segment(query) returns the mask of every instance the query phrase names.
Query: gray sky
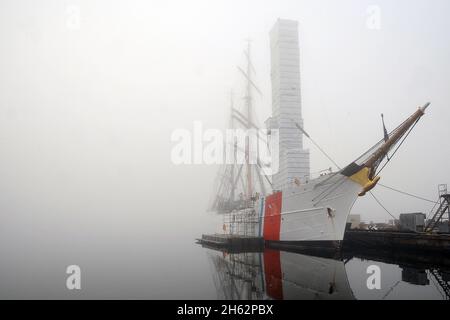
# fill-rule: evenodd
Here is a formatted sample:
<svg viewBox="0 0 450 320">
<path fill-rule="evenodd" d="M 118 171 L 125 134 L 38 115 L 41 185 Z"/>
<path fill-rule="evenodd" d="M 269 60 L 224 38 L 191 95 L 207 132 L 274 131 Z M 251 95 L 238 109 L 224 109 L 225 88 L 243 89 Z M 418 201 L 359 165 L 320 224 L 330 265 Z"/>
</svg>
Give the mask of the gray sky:
<svg viewBox="0 0 450 320">
<path fill-rule="evenodd" d="M 278 17 L 299 20 L 300 27 L 302 98 L 305 126 L 313 138 L 342 166 L 353 160 L 382 137 L 380 113 L 384 113 L 387 126 L 392 129 L 425 102 L 432 101 L 431 107 L 382 176 L 381 182 L 432 199 L 436 198 L 437 184 L 450 182 L 448 141 L 450 112 L 448 84 L 450 80 L 449 1 L 417 1 L 151 1 L 20 1 L 1 1 L 0 10 L 0 201 L 2 240 L 34 241 L 32 235 L 39 231 L 51 240 L 69 244 L 94 234 L 105 239 L 151 237 L 158 239 L 175 224 L 183 227 L 181 232 L 199 235 L 209 228 L 203 221 L 216 166 L 173 166 L 170 161 L 171 131 L 180 128 L 191 129 L 193 120 L 201 120 L 208 128 L 226 128 L 230 89 L 239 95 L 240 84 L 236 65 L 243 65 L 245 40 L 251 37 L 258 84 L 264 93 L 258 102 L 260 122 L 270 115 L 269 31 Z M 378 188 L 374 191 L 393 213 L 430 210 L 430 205 Z M 358 201 L 353 211 L 368 219 L 384 221 L 390 218 L 370 197 Z M 381 30 L 366 28 L 368 5 L 378 5 L 381 11 Z M 329 163 L 314 147 L 310 147 L 313 172 L 327 168 Z M 74 8 L 80 12 L 79 29 L 71 23 Z"/>
</svg>

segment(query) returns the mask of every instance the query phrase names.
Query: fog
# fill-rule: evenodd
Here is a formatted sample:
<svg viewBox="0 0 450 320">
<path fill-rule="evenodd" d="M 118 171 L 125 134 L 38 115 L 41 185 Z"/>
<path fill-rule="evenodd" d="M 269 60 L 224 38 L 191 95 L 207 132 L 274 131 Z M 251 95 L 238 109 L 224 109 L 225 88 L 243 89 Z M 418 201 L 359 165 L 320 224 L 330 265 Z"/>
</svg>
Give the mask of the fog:
<svg viewBox="0 0 450 320">
<path fill-rule="evenodd" d="M 150 246 L 155 276 L 171 271 L 157 262 L 165 258 L 173 268 L 183 262 L 188 269 L 194 239 L 216 227 L 215 218 L 206 211 L 217 166 L 199 165 L 174 165 L 171 161 L 171 133 L 178 128 L 192 129 L 194 120 L 202 121 L 205 128 L 225 129 L 228 121 L 230 91 L 234 91 L 236 102 L 240 99 L 241 82 L 236 66 L 244 64 L 246 39 L 250 38 L 257 83 L 263 93 L 256 102 L 260 124 L 271 114 L 269 31 L 278 18 L 298 20 L 300 28 L 302 104 L 306 131 L 342 166 L 351 162 L 382 137 L 380 113 L 384 113 L 387 129 L 392 129 L 428 100 L 433 104 L 383 173 L 381 183 L 431 199 L 437 199 L 437 184 L 450 182 L 448 140 L 449 136 L 450 56 L 448 1 L 255 1 L 3 1 L 0 6 L 0 251 L 4 264 L 2 296 L 24 296 L 31 271 L 54 272 L 70 264 L 97 258 L 98 273 L 109 265 L 112 273 L 122 270 L 117 265 L 137 257 L 136 247 L 144 244 Z M 429 211 L 433 205 L 377 187 L 374 192 L 394 215 L 412 211 Z M 359 200 L 352 212 L 362 214 L 363 220 L 386 221 L 391 217 L 368 196 Z M 311 143 L 305 142 L 311 151 L 312 173 L 328 168 L 331 164 Z M 380 7 L 380 30 L 367 28 L 367 7 L 374 4 Z M 34 297 L 46 286 L 40 282 L 29 294 Z M 136 259 L 128 265 L 140 265 Z"/>
</svg>

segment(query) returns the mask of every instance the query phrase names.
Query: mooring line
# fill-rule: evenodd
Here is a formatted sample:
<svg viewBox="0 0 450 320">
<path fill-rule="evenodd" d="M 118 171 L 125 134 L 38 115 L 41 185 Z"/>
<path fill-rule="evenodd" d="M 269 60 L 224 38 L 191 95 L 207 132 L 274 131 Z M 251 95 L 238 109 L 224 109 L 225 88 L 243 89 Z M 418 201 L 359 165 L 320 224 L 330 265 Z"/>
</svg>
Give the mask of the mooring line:
<svg viewBox="0 0 450 320">
<path fill-rule="evenodd" d="M 421 200 L 429 202 L 435 204 L 439 202 L 437 201 L 435 201 L 418 196 L 413 194 L 396 189 L 392 187 L 387 186 L 380 183 L 378 183 L 378 185 L 396 192 L 413 197 Z"/>
<path fill-rule="evenodd" d="M 397 220 L 397 218 L 392 215 L 388 209 L 385 209 L 387 208 L 383 206 L 383 205 L 375 196 L 371 191 L 369 191 L 372 196 L 377 203 L 393 218 L 395 219 L 393 220 Z"/>
</svg>

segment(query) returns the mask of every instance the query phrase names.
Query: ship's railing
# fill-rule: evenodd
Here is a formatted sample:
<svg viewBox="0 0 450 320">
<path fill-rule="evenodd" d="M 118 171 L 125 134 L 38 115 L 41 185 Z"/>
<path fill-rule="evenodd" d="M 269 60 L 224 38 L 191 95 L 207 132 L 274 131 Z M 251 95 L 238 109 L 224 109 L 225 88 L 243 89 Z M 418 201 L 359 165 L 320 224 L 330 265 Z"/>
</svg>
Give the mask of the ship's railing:
<svg viewBox="0 0 450 320">
<path fill-rule="evenodd" d="M 301 180 L 300 179 L 296 180 L 293 179 L 292 181 L 276 186 L 274 190 L 273 190 L 274 192 L 282 190 L 297 188 L 301 187 L 306 184 L 309 183 L 309 179 L 305 179 Z"/>
<path fill-rule="evenodd" d="M 317 172 L 313 173 L 312 172 L 310 176 L 304 176 L 302 179 L 301 177 L 297 177 L 290 179 L 290 181 L 275 187 L 276 189 L 272 191 L 275 191 L 284 190 L 289 189 L 298 188 L 308 184 L 311 180 L 315 179 L 320 177 L 329 176 L 335 173 L 337 173 L 330 170 L 325 170 Z"/>
</svg>

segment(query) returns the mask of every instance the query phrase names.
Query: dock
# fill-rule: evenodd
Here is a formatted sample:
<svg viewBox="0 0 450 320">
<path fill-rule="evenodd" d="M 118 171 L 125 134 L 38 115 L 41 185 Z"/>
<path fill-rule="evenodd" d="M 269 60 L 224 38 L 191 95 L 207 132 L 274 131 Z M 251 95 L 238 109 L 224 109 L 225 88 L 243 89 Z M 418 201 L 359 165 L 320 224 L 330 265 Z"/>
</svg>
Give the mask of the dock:
<svg viewBox="0 0 450 320">
<path fill-rule="evenodd" d="M 215 249 L 227 249 L 227 251 L 231 251 L 236 252 L 241 251 L 245 251 L 249 252 L 254 251 L 259 251 L 263 250 L 264 246 L 264 240 L 262 237 L 244 236 L 240 235 L 218 234 L 214 234 L 210 235 L 204 234 L 201 239 L 197 239 L 197 243 L 201 244 L 201 245 Z"/>
<path fill-rule="evenodd" d="M 440 234 L 420 233 L 408 232 L 386 231 L 349 230 L 347 230 L 344 237 L 344 247 L 354 247 L 372 249 L 396 249 L 429 252 L 433 252 L 442 254 L 446 252 L 450 254 L 450 234 Z"/>
<path fill-rule="evenodd" d="M 388 252 L 400 252 L 405 253 L 409 252 L 413 255 L 417 253 L 429 255 L 431 254 L 440 255 L 450 254 L 450 234 L 437 234 L 406 232 L 388 231 L 348 230 L 347 230 L 344 237 L 343 246 L 344 251 L 376 250 Z M 296 247 L 296 244 L 291 244 L 272 242 L 267 242 L 261 237 L 224 234 L 204 234 L 201 239 L 197 239 L 197 243 L 209 248 L 216 249 L 225 250 L 229 252 L 252 252 L 264 250 L 264 248 L 269 248 L 283 250 L 307 252 L 309 250 L 303 246 Z M 328 250 L 324 247 L 319 250 L 321 252 Z M 311 250 L 318 251 L 318 248 L 310 247 Z"/>
</svg>

